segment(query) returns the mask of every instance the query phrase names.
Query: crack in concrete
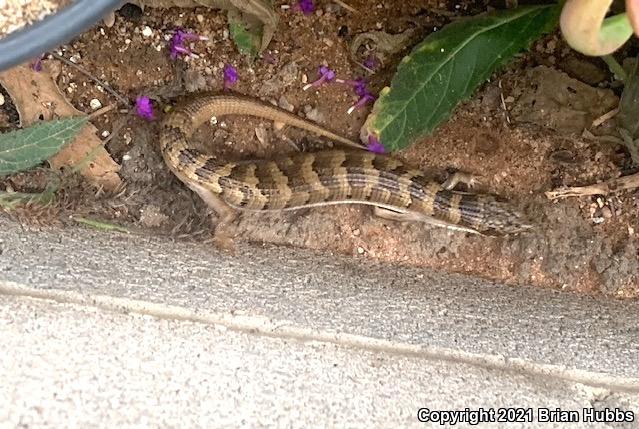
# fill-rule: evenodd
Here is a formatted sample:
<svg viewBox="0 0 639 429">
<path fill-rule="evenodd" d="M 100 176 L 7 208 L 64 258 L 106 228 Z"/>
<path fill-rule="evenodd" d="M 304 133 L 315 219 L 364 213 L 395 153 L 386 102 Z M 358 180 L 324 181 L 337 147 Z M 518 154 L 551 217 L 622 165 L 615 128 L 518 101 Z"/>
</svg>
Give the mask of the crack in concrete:
<svg viewBox="0 0 639 429">
<path fill-rule="evenodd" d="M 568 369 L 562 366 L 534 362 L 519 358 L 511 358 L 501 355 L 471 353 L 449 348 L 402 343 L 360 335 L 326 331 L 287 325 L 287 321 L 274 322 L 267 317 L 214 312 L 188 309 L 184 307 L 105 295 L 97 295 L 54 289 L 39 289 L 8 281 L 0 281 L 0 295 L 55 301 L 59 303 L 88 306 L 102 310 L 151 316 L 162 319 L 179 320 L 224 327 L 234 331 L 280 339 L 291 339 L 305 342 L 314 341 L 394 355 L 455 363 L 461 363 L 493 370 L 512 372 L 582 384 L 594 387 L 632 393 L 639 393 L 639 378 L 620 377 L 604 373 L 574 369 Z"/>
</svg>

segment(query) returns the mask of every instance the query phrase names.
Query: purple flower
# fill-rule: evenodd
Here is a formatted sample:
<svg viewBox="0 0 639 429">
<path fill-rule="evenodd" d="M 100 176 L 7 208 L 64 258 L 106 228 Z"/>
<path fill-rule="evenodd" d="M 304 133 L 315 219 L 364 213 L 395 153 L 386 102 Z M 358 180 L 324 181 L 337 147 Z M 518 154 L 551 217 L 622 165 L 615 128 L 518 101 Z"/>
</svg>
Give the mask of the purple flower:
<svg viewBox="0 0 639 429">
<path fill-rule="evenodd" d="M 236 68 L 229 64 L 226 64 L 223 69 L 224 81 L 224 88 L 225 90 L 236 84 L 239 79 L 238 73 Z"/>
<path fill-rule="evenodd" d="M 317 87 L 321 85 L 326 82 L 329 82 L 335 79 L 336 75 L 335 72 L 326 66 L 320 66 L 319 71 L 320 77 L 315 81 L 304 86 L 303 89 L 305 91 L 311 88 Z"/>
<path fill-rule="evenodd" d="M 32 61 L 31 67 L 35 72 L 39 72 L 42 71 L 42 57 L 38 57 L 33 63 Z"/>
<path fill-rule="evenodd" d="M 386 151 L 384 146 L 380 142 L 378 137 L 373 134 L 368 135 L 368 140 L 367 149 L 371 152 L 379 154 L 384 154 Z"/>
<path fill-rule="evenodd" d="M 185 31 L 181 28 L 177 28 L 169 43 L 170 54 L 171 59 L 175 59 L 181 55 L 197 57 L 197 55 L 191 52 L 189 48 L 185 46 L 185 42 L 192 40 L 197 40 L 201 41 L 208 40 L 207 37 L 198 35 L 194 33 Z"/>
<path fill-rule="evenodd" d="M 338 83 L 346 84 L 353 87 L 355 93 L 360 97 L 358 101 L 352 106 L 348 109 L 347 113 L 352 114 L 354 110 L 364 106 L 368 103 L 376 100 L 376 98 L 368 89 L 366 80 L 363 78 L 359 78 L 355 80 L 337 80 Z"/>
<path fill-rule="evenodd" d="M 362 95 L 358 101 L 347 110 L 347 114 L 352 114 L 355 110 L 364 106 L 370 102 L 374 102 L 377 98 L 375 96 L 368 92 L 366 92 L 366 93 Z"/>
<path fill-rule="evenodd" d="M 136 114 L 141 117 L 149 121 L 155 119 L 155 116 L 151 99 L 147 96 L 138 96 L 136 99 Z"/>
<path fill-rule="evenodd" d="M 314 3 L 313 0 L 299 0 L 295 8 L 296 10 L 300 10 L 303 14 L 307 16 L 312 14 L 314 13 L 316 8 Z"/>
<path fill-rule="evenodd" d="M 33 61 L 31 64 L 31 69 L 36 72 L 38 72 L 42 71 L 43 67 L 43 65 L 42 61 L 47 57 L 47 53 L 44 53 L 33 59 Z"/>
<path fill-rule="evenodd" d="M 366 68 L 372 71 L 374 71 L 380 66 L 378 58 L 373 55 L 369 55 L 365 60 L 363 64 Z"/>
<path fill-rule="evenodd" d="M 363 78 L 359 78 L 355 80 L 336 79 L 336 83 L 345 84 L 349 86 L 353 87 L 354 91 L 357 95 L 361 97 L 368 92 L 367 87 L 367 81 Z"/>
</svg>

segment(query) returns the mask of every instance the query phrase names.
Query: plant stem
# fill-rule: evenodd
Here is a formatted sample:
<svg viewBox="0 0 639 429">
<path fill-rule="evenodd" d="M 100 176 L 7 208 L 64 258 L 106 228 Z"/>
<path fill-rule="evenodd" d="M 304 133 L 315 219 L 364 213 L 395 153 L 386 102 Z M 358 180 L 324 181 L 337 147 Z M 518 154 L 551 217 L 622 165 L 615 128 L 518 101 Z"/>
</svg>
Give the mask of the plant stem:
<svg viewBox="0 0 639 429">
<path fill-rule="evenodd" d="M 613 72 L 619 80 L 623 81 L 627 81 L 627 74 L 623 68 L 612 55 L 604 55 L 600 57 L 604 60 L 608 66 L 611 72 Z"/>
<path fill-rule="evenodd" d="M 129 230 L 127 228 L 117 225 L 97 220 L 81 217 L 73 217 L 73 221 L 74 220 L 79 223 L 101 230 L 108 231 L 116 231 L 125 233 L 129 234 Z"/>
<path fill-rule="evenodd" d="M 130 103 L 125 97 L 121 95 L 112 88 L 107 84 L 90 73 L 82 67 L 74 63 L 63 56 L 58 54 L 54 52 L 49 52 L 47 53 L 56 59 L 77 70 L 86 76 L 94 82 L 99 85 L 116 98 L 119 102 L 128 107 Z"/>
</svg>

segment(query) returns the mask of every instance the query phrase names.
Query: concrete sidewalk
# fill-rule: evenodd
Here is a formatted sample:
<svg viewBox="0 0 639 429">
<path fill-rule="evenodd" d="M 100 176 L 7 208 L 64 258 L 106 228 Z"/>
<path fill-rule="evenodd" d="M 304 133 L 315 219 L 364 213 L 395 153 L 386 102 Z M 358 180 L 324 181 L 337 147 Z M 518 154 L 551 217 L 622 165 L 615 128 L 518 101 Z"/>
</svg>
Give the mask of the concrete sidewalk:
<svg viewBox="0 0 639 429">
<path fill-rule="evenodd" d="M 74 426 L 335 427 L 430 427 L 417 421 L 417 409 L 459 410 L 482 407 L 524 407 L 572 410 L 617 408 L 639 413 L 638 327 L 639 303 L 619 302 L 531 288 L 511 288 L 470 278 L 309 253 L 294 249 L 245 247 L 235 256 L 220 254 L 208 246 L 82 229 L 30 232 L 9 221 L 0 220 L 0 341 L 0 426 Z M 638 427 L 636 422 L 620 424 L 485 424 L 478 427 Z"/>
</svg>

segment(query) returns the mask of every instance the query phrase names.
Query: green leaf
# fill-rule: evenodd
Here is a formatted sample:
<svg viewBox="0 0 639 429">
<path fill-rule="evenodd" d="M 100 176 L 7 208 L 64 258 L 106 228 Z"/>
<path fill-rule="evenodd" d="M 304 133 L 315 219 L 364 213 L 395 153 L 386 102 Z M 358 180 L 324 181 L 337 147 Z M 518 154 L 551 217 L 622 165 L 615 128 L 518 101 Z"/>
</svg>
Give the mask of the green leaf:
<svg viewBox="0 0 639 429">
<path fill-rule="evenodd" d="M 127 228 L 114 224 L 92 219 L 80 217 L 72 217 L 75 221 L 100 230 L 109 231 L 116 231 L 126 233 L 131 233 Z"/>
<path fill-rule="evenodd" d="M 627 72 L 623 92 L 619 104 L 619 111 L 617 117 L 619 126 L 617 131 L 620 133 L 622 143 L 628 150 L 635 165 L 639 165 L 639 124 L 637 120 L 639 117 L 639 58 L 633 58 L 623 63 L 628 64 L 624 72 Z"/>
<path fill-rule="evenodd" d="M 6 192 L 4 191 L 0 192 L 0 208 L 9 211 L 14 209 L 19 206 L 27 206 L 35 204 L 45 206 L 53 202 L 55 196 L 55 192 L 59 189 L 59 181 L 54 184 L 49 184 L 43 192 L 37 193 Z"/>
<path fill-rule="evenodd" d="M 259 30 L 257 27 L 249 28 L 249 24 L 243 22 L 233 14 L 229 13 L 229 29 L 230 35 L 241 53 L 254 57 L 257 55 L 260 45 L 261 35 Z"/>
<path fill-rule="evenodd" d="M 492 74 L 495 69 L 506 62 L 544 33 L 553 29 L 557 24 L 560 8 L 556 5 L 521 8 L 482 15 L 456 21 L 431 34 L 402 60 L 389 88 L 382 91 L 365 125 L 365 134 L 376 134 L 387 150 L 396 150 L 406 147 L 414 139 L 432 132 L 438 125 L 449 117 L 456 105 L 468 97 Z"/>
<path fill-rule="evenodd" d="M 60 149 L 74 138 L 87 121 L 87 116 L 42 122 L 27 128 L 0 135 L 0 176 L 7 175 L 33 167 L 57 153 Z"/>
<path fill-rule="evenodd" d="M 620 126 L 629 132 L 633 139 L 639 139 L 639 123 L 636 118 L 639 118 L 639 57 L 628 61 L 629 64 L 627 72 L 627 76 L 619 104 L 619 109 L 618 118 Z"/>
</svg>

